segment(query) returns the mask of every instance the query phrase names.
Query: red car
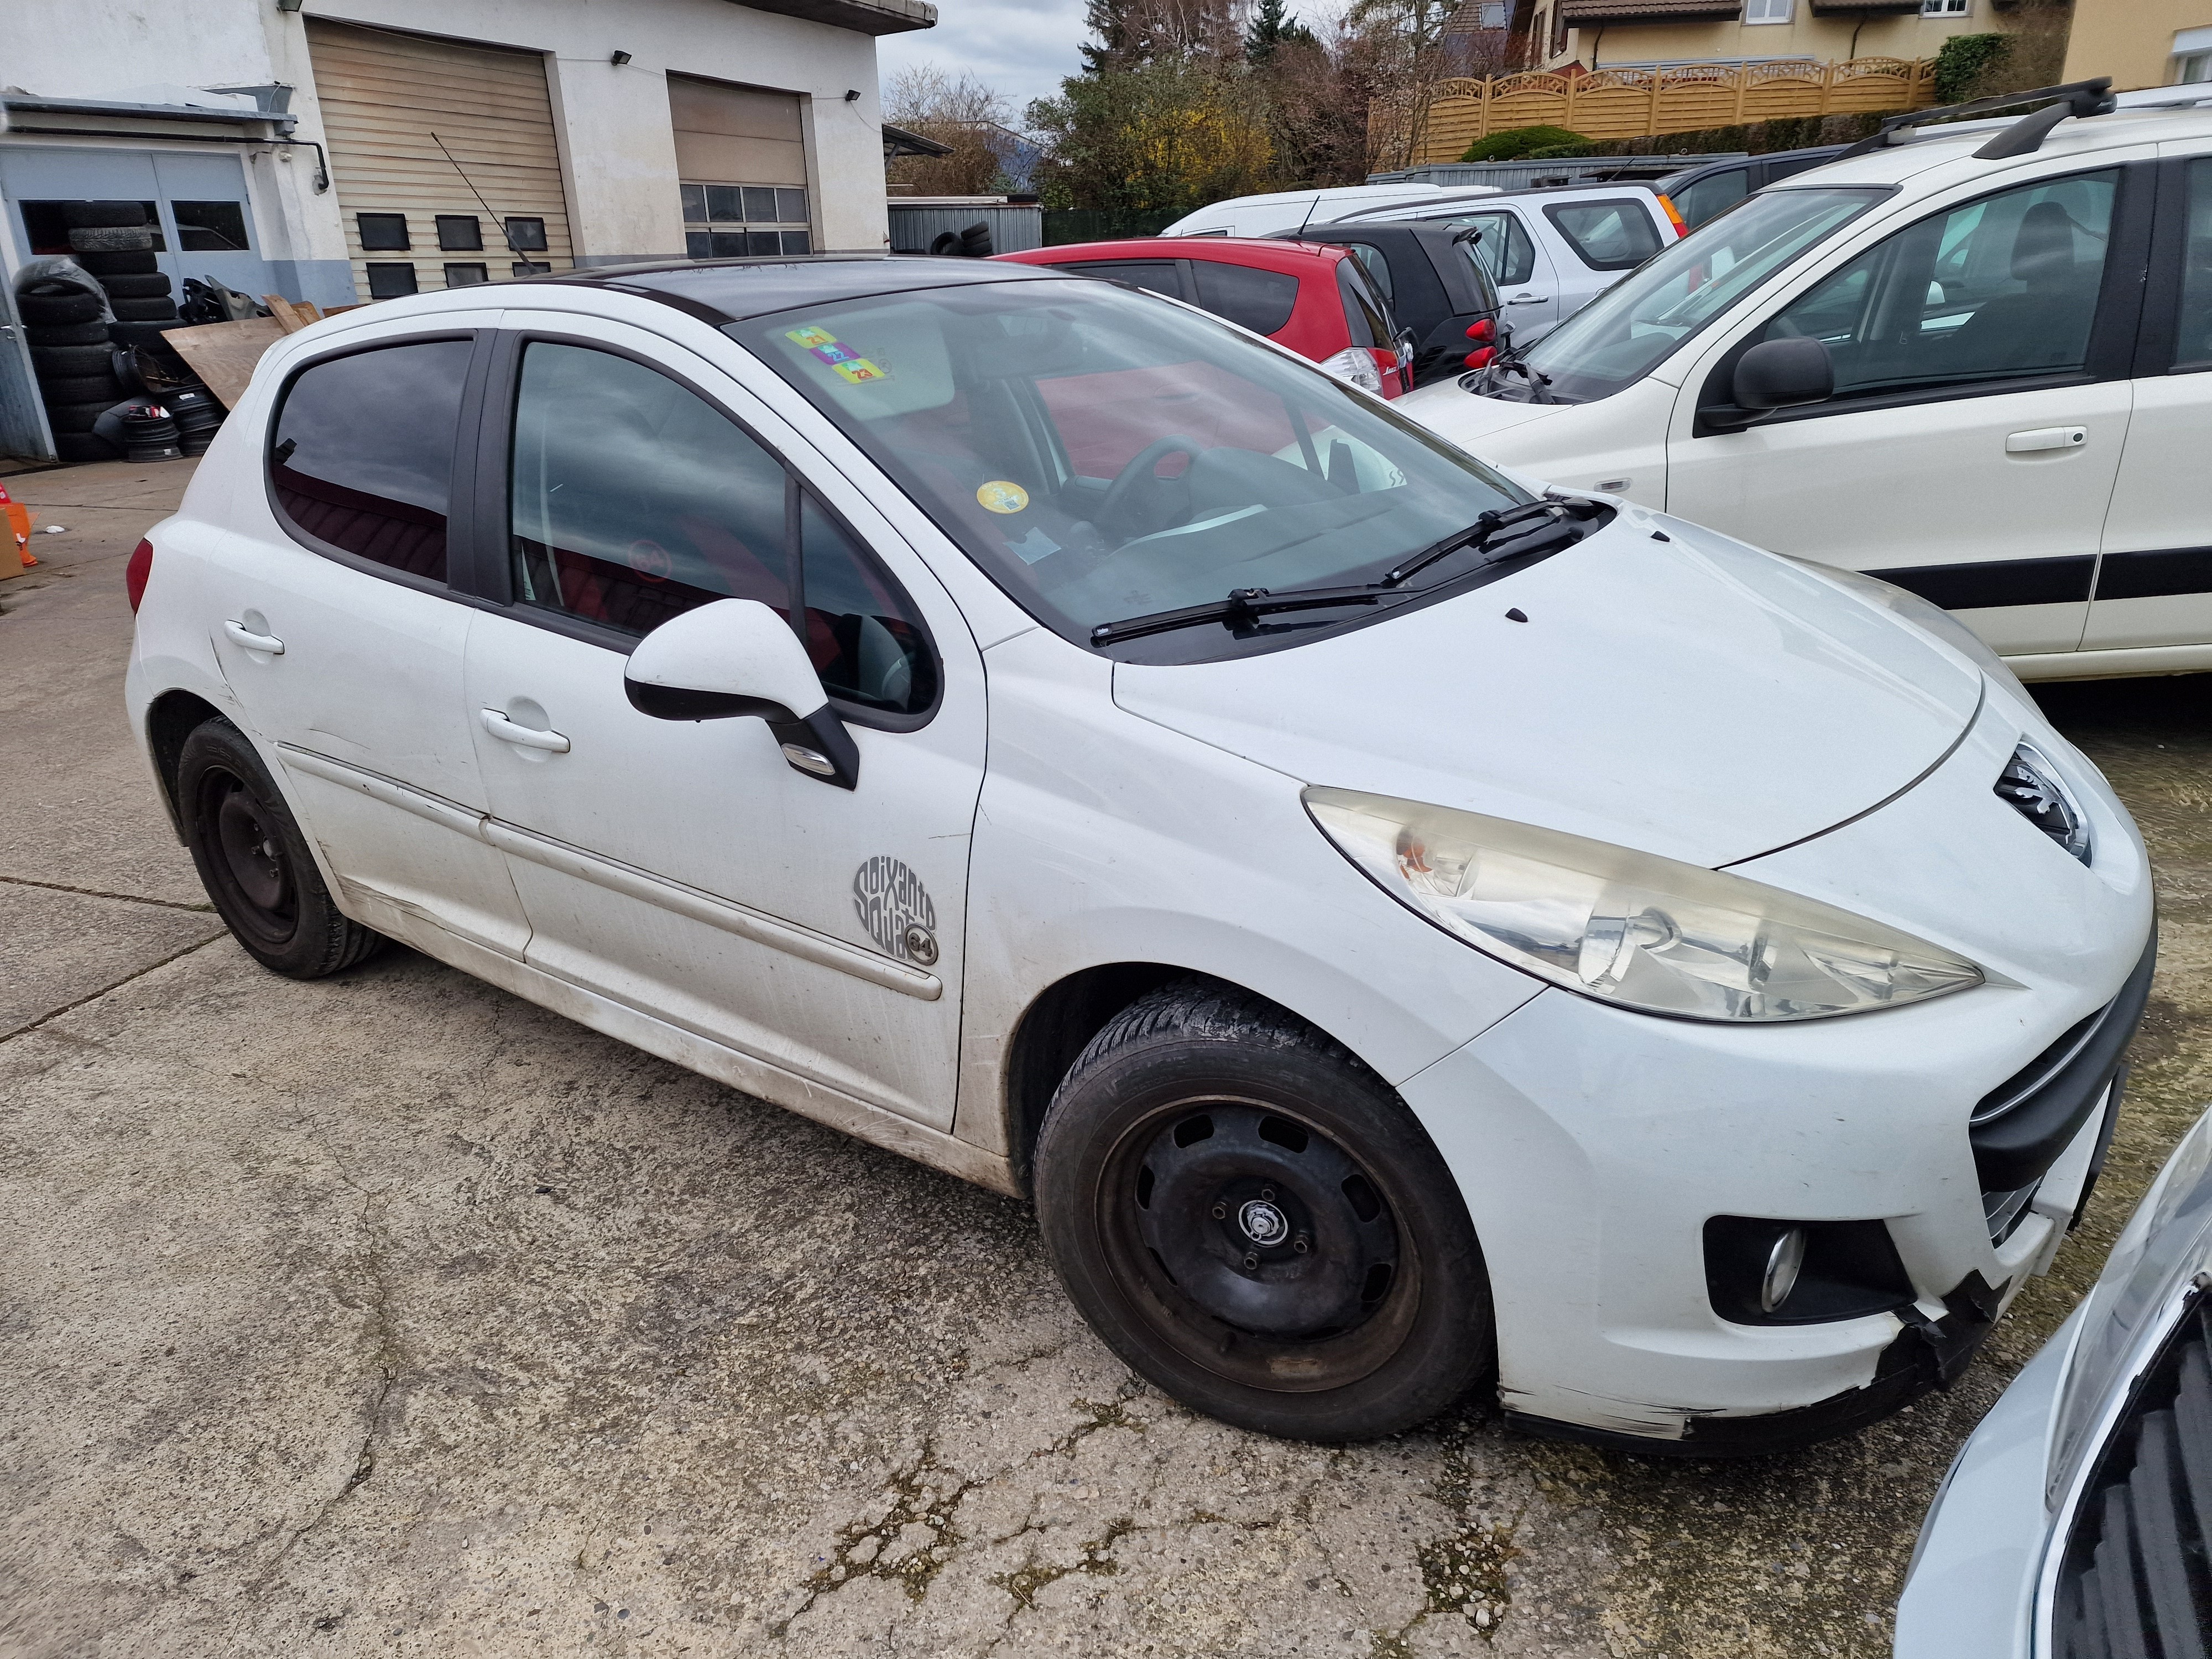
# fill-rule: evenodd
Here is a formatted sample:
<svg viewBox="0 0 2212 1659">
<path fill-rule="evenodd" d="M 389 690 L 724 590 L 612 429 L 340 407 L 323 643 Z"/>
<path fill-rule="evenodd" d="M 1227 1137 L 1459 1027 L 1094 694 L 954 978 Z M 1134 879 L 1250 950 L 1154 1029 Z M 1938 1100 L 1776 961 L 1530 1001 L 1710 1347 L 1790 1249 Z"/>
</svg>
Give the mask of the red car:
<svg viewBox="0 0 2212 1659">
<path fill-rule="evenodd" d="M 1276 341 L 1346 380 L 1389 398 L 1411 389 L 1410 352 L 1385 299 L 1354 256 L 1342 247 L 1218 237 L 1116 240 L 1060 246 L 995 256 L 1005 260 L 1061 267 L 1179 299 Z"/>
</svg>

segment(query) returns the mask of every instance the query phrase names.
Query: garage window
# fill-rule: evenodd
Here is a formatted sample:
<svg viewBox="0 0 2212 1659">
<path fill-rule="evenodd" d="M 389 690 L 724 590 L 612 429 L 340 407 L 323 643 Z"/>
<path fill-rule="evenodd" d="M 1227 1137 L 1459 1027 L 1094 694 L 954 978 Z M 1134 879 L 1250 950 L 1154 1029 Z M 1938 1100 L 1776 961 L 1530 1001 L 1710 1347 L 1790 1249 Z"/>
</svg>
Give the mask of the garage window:
<svg viewBox="0 0 2212 1659">
<path fill-rule="evenodd" d="M 434 216 L 439 249 L 447 251 L 480 251 L 483 247 L 481 221 L 474 215 L 441 215 Z"/>
<path fill-rule="evenodd" d="M 250 251 L 252 246 L 246 227 L 243 203 L 227 200 L 175 201 L 171 204 L 181 251 Z"/>
<path fill-rule="evenodd" d="M 372 263 L 366 265 L 371 300 L 380 300 L 396 298 L 414 294 L 419 290 L 416 267 L 411 264 Z"/>
<path fill-rule="evenodd" d="M 380 252 L 407 251 L 411 246 L 405 214 L 400 213 L 380 212 L 362 212 L 356 215 L 360 243 L 364 251 Z"/>
<path fill-rule="evenodd" d="M 440 583 L 447 577 L 447 518 L 464 383 L 474 348 L 469 340 L 418 342 L 360 352 L 312 364 L 295 376 L 282 398 L 269 458 L 269 478 L 283 517 L 311 546 L 342 551 L 398 572 Z"/>
<path fill-rule="evenodd" d="M 508 246 L 516 252 L 523 254 L 545 251 L 548 246 L 545 221 L 540 217 L 508 217 L 503 222 Z"/>
<path fill-rule="evenodd" d="M 449 289 L 485 283 L 489 280 L 488 266 L 483 263 L 448 263 L 444 265 L 446 285 Z"/>
<path fill-rule="evenodd" d="M 680 186 L 686 229 L 688 258 L 722 258 L 805 253 L 812 252 L 807 191 L 799 188 L 736 184 L 685 183 Z"/>
<path fill-rule="evenodd" d="M 68 228 L 64 218 L 64 209 L 68 204 L 62 200 L 24 200 L 18 204 L 30 253 L 35 256 L 66 256 L 71 253 Z M 152 252 L 167 252 L 156 202 L 148 201 L 142 204 L 146 215 L 146 228 L 152 234 Z"/>
</svg>

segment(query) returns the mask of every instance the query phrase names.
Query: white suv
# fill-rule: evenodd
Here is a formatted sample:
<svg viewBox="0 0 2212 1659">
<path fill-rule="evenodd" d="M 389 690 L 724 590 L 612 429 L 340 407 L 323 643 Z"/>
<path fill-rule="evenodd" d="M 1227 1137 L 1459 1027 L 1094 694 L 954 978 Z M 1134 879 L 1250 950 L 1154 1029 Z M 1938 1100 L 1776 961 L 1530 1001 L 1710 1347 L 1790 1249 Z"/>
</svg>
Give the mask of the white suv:
<svg viewBox="0 0 2212 1659">
<path fill-rule="evenodd" d="M 1186 1401 L 1266 1431 L 1328 1439 L 1402 1429 L 1480 1386 L 1533 1428 L 1720 1450 L 1833 1433 L 1948 1377 L 2053 1249 L 2087 1181 L 2150 974 L 2151 890 L 2141 839 L 2103 781 L 1964 630 L 1894 590 L 1814 571 L 1639 507 L 1532 495 L 1297 356 L 1190 307 L 1042 266 L 860 257 L 639 269 L 476 287 L 349 312 L 272 347 L 172 518 L 133 556 L 130 716 L 214 902 L 244 947 L 274 971 L 313 978 L 356 963 L 388 936 L 618 1038 L 913 1158 L 1036 1202 L 1044 1243 L 1075 1302 L 1133 1366 Z"/>
<path fill-rule="evenodd" d="M 2028 678 L 2212 670 L 2212 533 L 2200 477 L 2212 415 L 2212 112 L 2143 107 L 2063 119 L 2102 104 L 2094 85 L 1999 132 L 1942 127 L 1838 161 L 1761 191 L 1692 233 L 1505 367 L 1416 393 L 1402 410 L 1484 457 L 1561 484 L 1613 493 L 1705 523 L 1763 547 L 1876 574 L 1956 612 Z"/>
</svg>

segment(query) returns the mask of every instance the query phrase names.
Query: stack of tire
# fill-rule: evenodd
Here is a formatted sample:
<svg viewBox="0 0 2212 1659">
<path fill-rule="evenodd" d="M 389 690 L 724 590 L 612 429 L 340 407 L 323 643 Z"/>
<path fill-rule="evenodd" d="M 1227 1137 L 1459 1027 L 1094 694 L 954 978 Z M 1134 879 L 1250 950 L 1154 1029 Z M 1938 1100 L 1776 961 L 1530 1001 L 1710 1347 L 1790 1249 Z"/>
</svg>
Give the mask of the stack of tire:
<svg viewBox="0 0 2212 1659">
<path fill-rule="evenodd" d="M 179 325 L 170 278 L 161 271 L 153 249 L 154 230 L 140 202 L 94 201 L 64 203 L 63 212 L 74 261 L 99 283 L 107 299 L 66 283 L 42 283 L 17 296 L 59 459 L 79 461 L 118 459 L 121 453 L 92 431 L 97 419 L 126 397 L 126 390 L 117 379 L 111 355 L 116 347 L 156 344 L 162 331 Z"/>
</svg>

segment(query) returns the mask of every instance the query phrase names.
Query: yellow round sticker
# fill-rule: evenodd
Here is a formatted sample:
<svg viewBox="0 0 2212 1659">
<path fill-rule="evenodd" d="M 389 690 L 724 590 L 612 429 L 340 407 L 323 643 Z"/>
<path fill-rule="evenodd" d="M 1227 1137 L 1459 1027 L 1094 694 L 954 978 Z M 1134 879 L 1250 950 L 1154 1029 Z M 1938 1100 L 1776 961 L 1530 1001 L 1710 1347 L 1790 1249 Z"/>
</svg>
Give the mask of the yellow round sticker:
<svg viewBox="0 0 2212 1659">
<path fill-rule="evenodd" d="M 985 483 L 976 490 L 976 497 L 980 504 L 988 510 L 999 514 L 1010 514 L 1021 512 L 1029 505 L 1030 498 L 1028 492 L 1019 485 L 1009 481 L 997 480 Z"/>
</svg>

